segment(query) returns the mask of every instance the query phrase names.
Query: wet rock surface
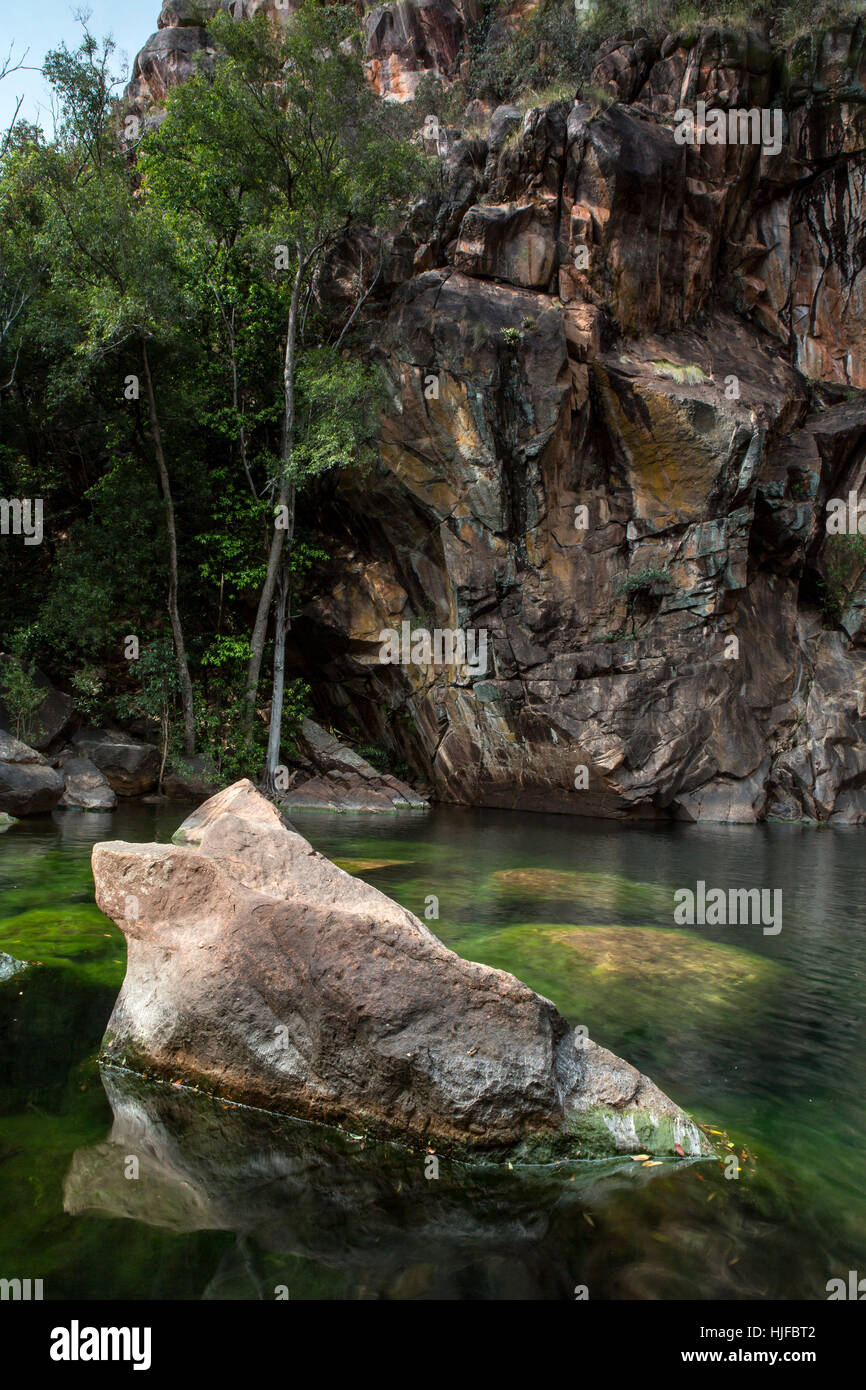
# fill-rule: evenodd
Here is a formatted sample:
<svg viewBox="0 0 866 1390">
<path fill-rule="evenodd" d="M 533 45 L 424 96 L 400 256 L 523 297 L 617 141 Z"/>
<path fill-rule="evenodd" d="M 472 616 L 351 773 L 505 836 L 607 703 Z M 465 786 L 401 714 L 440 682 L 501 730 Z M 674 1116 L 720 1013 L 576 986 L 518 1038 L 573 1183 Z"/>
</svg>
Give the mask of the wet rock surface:
<svg viewBox="0 0 866 1390">
<path fill-rule="evenodd" d="M 137 741 L 122 731 L 85 728 L 76 733 L 72 741 L 74 750 L 81 756 L 90 760 L 104 776 L 112 790 L 122 797 L 140 796 L 153 791 L 157 784 L 160 766 L 160 752 L 154 745 Z"/>
<path fill-rule="evenodd" d="M 126 933 L 129 949 L 126 977 L 106 1032 L 105 1058 L 164 1079 L 184 1079 L 233 1100 L 424 1146 L 491 1155 L 597 1157 L 620 1152 L 707 1153 L 706 1142 L 694 1123 L 635 1068 L 572 1030 L 553 1005 L 508 974 L 463 960 L 445 947 L 419 920 L 377 890 L 340 870 L 283 823 L 277 811 L 245 781 L 214 797 L 184 822 L 171 845 L 99 844 L 92 851 L 97 903 Z"/>
</svg>

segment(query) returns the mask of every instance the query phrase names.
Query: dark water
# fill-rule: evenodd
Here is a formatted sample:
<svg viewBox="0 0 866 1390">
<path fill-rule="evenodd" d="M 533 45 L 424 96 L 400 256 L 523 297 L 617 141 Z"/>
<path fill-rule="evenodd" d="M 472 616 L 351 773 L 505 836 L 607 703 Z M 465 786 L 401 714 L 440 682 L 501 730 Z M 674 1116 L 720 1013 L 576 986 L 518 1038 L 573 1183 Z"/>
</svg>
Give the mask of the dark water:
<svg viewBox="0 0 866 1390">
<path fill-rule="evenodd" d="M 425 1177 L 424 1156 L 300 1123 L 289 1123 L 98 1069 L 93 1060 L 124 970 L 124 937 L 93 905 L 88 853 L 97 839 L 166 840 L 186 812 L 127 805 L 112 816 L 70 814 L 14 826 L 0 837 L 0 950 L 41 966 L 0 986 L 0 1277 L 43 1278 L 46 1298 L 293 1298 L 567 1298 L 584 1285 L 591 1299 L 825 1299 L 827 1280 L 866 1270 L 866 1162 L 863 1133 L 866 1086 L 866 931 L 862 831 L 836 828 L 655 826 L 642 829 L 562 818 L 447 809 L 402 817 L 296 815 L 295 822 L 314 844 L 418 913 L 439 908 L 430 924 L 458 953 L 517 973 L 602 1043 L 629 1058 L 711 1130 L 730 1161 L 645 1165 L 628 1160 L 533 1169 L 439 1163 L 439 1178 Z M 780 888 L 783 895 L 783 931 L 766 936 L 759 926 L 675 927 L 672 894 L 700 879 L 711 887 Z"/>
</svg>

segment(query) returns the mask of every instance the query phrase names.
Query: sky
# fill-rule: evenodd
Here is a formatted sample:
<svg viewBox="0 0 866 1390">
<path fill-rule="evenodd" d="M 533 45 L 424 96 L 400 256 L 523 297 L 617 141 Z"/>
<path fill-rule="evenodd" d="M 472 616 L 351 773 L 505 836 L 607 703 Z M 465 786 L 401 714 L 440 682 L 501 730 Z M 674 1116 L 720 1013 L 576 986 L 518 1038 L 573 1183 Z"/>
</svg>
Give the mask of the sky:
<svg viewBox="0 0 866 1390">
<path fill-rule="evenodd" d="M 28 67 L 40 68 L 47 52 L 65 42 L 70 49 L 78 47 L 82 28 L 74 15 L 82 10 L 90 13 L 89 27 L 98 39 L 110 34 L 116 42 L 115 71 L 119 72 L 127 61 L 130 70 L 136 54 L 156 29 L 161 0 L 0 0 L 0 67 L 12 47 L 14 61 L 25 56 Z M 50 91 L 38 71 L 20 71 L 7 76 L 0 84 L 0 131 L 4 130 L 12 118 L 18 96 L 25 97 L 21 116 L 51 128 Z"/>
</svg>

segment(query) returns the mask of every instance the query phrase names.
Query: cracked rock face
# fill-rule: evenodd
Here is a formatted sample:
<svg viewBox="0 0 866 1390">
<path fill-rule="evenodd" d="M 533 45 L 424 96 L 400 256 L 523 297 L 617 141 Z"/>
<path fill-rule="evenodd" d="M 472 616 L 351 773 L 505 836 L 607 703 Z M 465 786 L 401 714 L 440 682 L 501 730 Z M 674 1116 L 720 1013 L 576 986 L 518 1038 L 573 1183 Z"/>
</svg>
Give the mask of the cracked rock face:
<svg viewBox="0 0 866 1390">
<path fill-rule="evenodd" d="M 244 781 L 208 801 L 186 821 L 170 845 L 99 844 L 92 853 L 97 903 L 124 930 L 129 946 L 127 973 L 104 1039 L 106 1058 L 163 1078 L 185 1080 L 251 1105 L 444 1149 L 537 1157 L 559 1154 L 586 1157 L 636 1151 L 707 1153 L 706 1141 L 691 1120 L 632 1066 L 575 1033 L 554 1006 L 511 975 L 463 960 L 445 947 L 420 921 L 386 896 L 340 870 L 284 824 L 275 808 Z"/>
<path fill-rule="evenodd" d="M 368 313 L 392 398 L 381 425 L 378 467 L 361 482 L 346 475 L 321 508 L 333 553 L 293 631 L 298 674 L 314 672 L 317 718 L 398 753 L 439 800 L 580 815 L 755 822 L 771 817 L 866 823 L 866 552 L 856 536 L 827 535 L 827 503 L 861 490 L 866 476 L 866 20 L 801 37 L 785 51 L 760 32 L 706 25 L 656 41 L 639 28 L 600 47 L 583 94 L 544 106 L 473 112 L 472 138 L 453 127 L 442 133 L 443 188 L 396 239 Z M 467 7 L 419 3 L 368 10 L 369 75 L 379 91 L 407 95 L 421 70 L 446 72 Z M 487 665 L 475 671 L 383 663 L 381 633 L 411 628 L 485 632 Z M 677 143 L 674 114 L 704 101 L 708 110 L 781 112 L 781 146 L 775 155 L 752 143 Z M 349 313 L 359 261 L 356 246 L 344 283 Z"/>
</svg>

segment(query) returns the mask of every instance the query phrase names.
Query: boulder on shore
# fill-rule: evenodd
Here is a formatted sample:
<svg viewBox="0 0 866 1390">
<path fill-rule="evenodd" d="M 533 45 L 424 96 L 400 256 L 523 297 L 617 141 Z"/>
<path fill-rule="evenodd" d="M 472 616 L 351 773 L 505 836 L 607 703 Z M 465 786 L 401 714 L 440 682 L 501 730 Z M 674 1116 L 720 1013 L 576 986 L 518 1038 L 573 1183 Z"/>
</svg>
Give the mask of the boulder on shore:
<svg viewBox="0 0 866 1390">
<path fill-rule="evenodd" d="M 153 745 L 136 741 L 120 731 L 87 728 L 77 732 L 71 742 L 79 755 L 90 759 L 105 777 L 113 791 L 124 797 L 141 796 L 153 790 L 158 783 L 160 764 L 160 750 Z"/>
<path fill-rule="evenodd" d="M 444 1150 L 539 1158 L 557 1155 L 592 1157 L 627 1152 L 705 1154 L 709 1146 L 695 1124 L 636 1069 L 574 1031 L 551 1003 L 505 972 L 462 960 L 406 909 L 317 853 L 246 780 L 210 799 L 184 822 L 171 845 L 102 842 L 92 851 L 97 904 L 123 929 L 128 941 L 127 973 L 103 1042 L 106 1059 L 161 1078 L 186 1081 L 246 1104 Z"/>
<path fill-rule="evenodd" d="M 65 789 L 59 805 L 63 807 L 94 811 L 113 810 L 117 803 L 117 796 L 105 776 L 88 757 L 71 757 L 63 761 L 63 772 L 65 780 Z"/>
<path fill-rule="evenodd" d="M 65 785 L 62 776 L 54 770 L 40 753 L 0 729 L 0 812 L 16 817 L 49 813 L 58 804 Z"/>
<path fill-rule="evenodd" d="M 288 790 L 279 798 L 281 806 L 289 811 L 310 809 L 319 810 L 388 812 L 427 809 L 428 801 L 407 784 L 389 773 L 378 770 L 353 749 L 347 747 L 309 718 L 304 718 L 297 736 L 302 755 L 302 765 Z"/>
</svg>

